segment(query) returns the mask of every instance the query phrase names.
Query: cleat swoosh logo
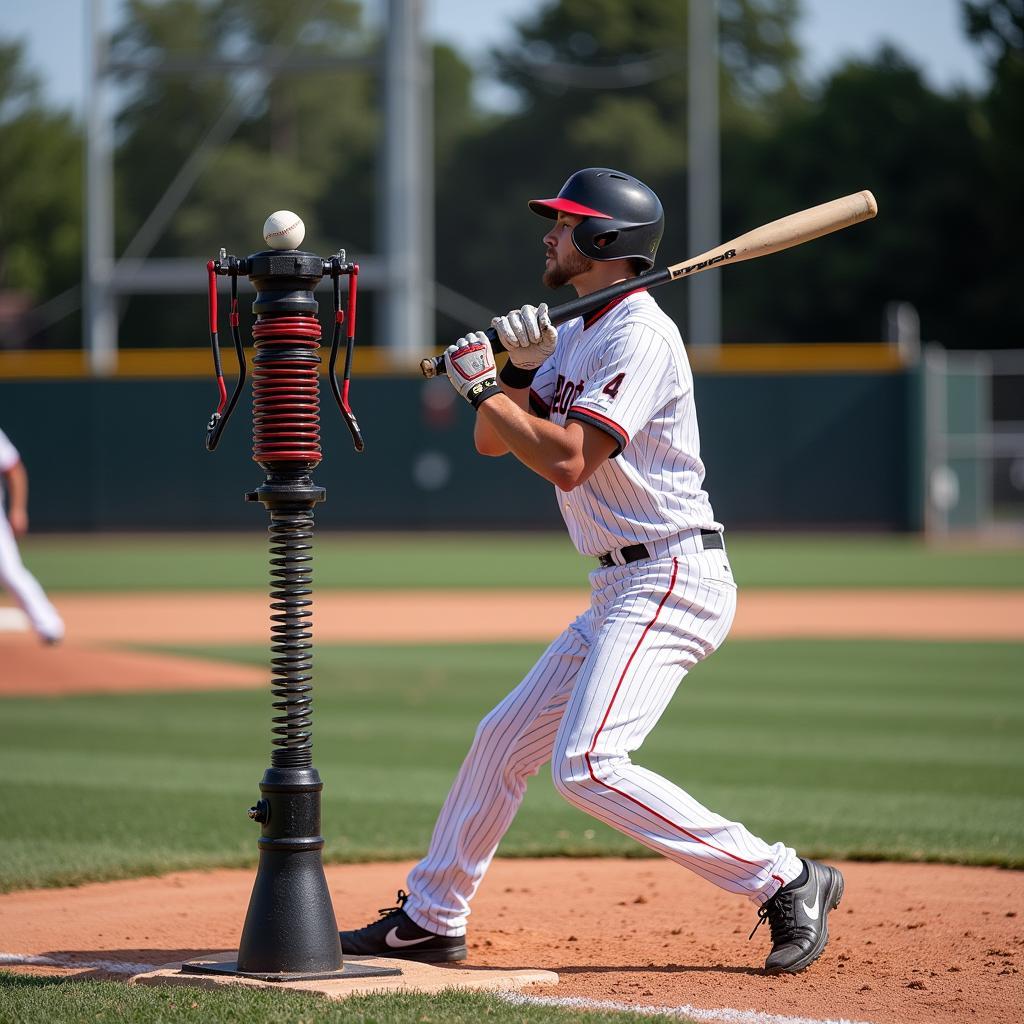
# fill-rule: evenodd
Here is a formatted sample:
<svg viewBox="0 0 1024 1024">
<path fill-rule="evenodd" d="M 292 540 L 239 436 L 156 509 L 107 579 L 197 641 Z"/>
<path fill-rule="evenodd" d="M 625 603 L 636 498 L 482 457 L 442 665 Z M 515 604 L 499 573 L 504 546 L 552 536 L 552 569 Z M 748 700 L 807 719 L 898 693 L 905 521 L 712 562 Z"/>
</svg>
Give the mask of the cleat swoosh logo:
<svg viewBox="0 0 1024 1024">
<path fill-rule="evenodd" d="M 813 920 L 817 920 L 819 913 L 819 900 L 820 894 L 816 894 L 813 904 L 810 904 L 805 901 L 803 905 L 807 916 Z"/>
<path fill-rule="evenodd" d="M 431 935 L 407 940 L 399 938 L 397 934 L 397 927 L 393 927 L 387 934 L 385 938 L 386 945 L 390 948 L 401 948 L 420 944 L 429 941 L 434 937 Z"/>
</svg>

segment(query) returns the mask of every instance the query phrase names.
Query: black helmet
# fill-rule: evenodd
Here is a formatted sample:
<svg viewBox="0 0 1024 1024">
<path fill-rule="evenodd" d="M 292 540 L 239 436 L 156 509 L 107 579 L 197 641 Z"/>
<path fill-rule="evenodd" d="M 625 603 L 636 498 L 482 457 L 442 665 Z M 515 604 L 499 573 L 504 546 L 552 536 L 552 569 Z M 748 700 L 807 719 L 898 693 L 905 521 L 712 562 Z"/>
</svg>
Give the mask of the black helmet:
<svg viewBox="0 0 1024 1024">
<path fill-rule="evenodd" d="M 572 242 L 585 257 L 600 261 L 634 258 L 651 267 L 664 230 L 664 211 L 656 193 L 637 179 L 620 171 L 606 168 L 586 168 L 576 172 L 566 181 L 556 198 L 530 200 L 529 207 L 537 214 L 555 220 L 559 211 L 584 218 L 572 233 Z"/>
</svg>

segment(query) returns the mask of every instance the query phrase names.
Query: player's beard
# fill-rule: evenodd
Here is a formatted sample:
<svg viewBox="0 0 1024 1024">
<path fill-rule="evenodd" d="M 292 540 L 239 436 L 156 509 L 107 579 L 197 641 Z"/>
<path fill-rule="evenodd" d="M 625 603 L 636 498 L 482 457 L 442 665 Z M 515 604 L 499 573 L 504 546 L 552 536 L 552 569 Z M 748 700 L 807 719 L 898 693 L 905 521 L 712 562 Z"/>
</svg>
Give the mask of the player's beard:
<svg viewBox="0 0 1024 1024">
<path fill-rule="evenodd" d="M 594 262 L 584 256 L 574 249 L 561 261 L 556 253 L 554 265 L 549 269 L 545 269 L 542 278 L 543 285 L 550 289 L 557 289 L 568 283 L 574 278 L 591 270 Z"/>
</svg>

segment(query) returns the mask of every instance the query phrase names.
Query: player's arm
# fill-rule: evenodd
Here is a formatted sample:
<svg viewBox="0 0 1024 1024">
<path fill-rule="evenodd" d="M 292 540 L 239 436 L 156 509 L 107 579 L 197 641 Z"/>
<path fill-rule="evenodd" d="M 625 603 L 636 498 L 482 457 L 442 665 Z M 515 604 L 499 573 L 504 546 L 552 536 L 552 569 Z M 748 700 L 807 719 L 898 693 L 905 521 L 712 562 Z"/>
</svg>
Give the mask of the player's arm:
<svg viewBox="0 0 1024 1024">
<path fill-rule="evenodd" d="M 449 382 L 476 410 L 486 429 L 524 464 L 563 490 L 571 490 L 586 480 L 618 447 L 617 440 L 589 424 L 572 421 L 563 426 L 531 415 L 504 392 L 498 384 L 490 342 L 481 331 L 462 339 L 445 352 Z"/>
<path fill-rule="evenodd" d="M 500 456 L 506 454 L 511 450 L 499 433 L 484 419 L 478 415 L 475 422 L 474 431 L 474 441 L 476 449 L 480 454 L 491 456 Z M 530 387 L 528 383 L 525 388 L 514 388 L 509 385 L 499 376 L 498 383 L 503 393 L 518 407 L 529 416 L 529 399 Z"/>
<path fill-rule="evenodd" d="M 18 461 L 2 472 L 5 483 L 8 507 L 7 514 L 13 533 L 17 536 L 23 535 L 28 530 L 28 475 L 22 462 Z"/>
<path fill-rule="evenodd" d="M 618 446 L 616 439 L 598 428 L 573 420 L 562 426 L 531 415 L 504 394 L 497 394 L 480 404 L 476 422 L 483 422 L 522 463 L 564 491 L 570 491 L 584 482 L 615 452 Z"/>
</svg>

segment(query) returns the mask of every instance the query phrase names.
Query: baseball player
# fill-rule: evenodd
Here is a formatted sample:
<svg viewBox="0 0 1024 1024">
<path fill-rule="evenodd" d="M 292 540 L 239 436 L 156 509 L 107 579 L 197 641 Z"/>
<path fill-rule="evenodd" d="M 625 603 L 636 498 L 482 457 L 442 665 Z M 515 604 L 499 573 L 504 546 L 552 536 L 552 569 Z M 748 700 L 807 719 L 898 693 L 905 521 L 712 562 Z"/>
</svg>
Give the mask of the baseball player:
<svg viewBox="0 0 1024 1024">
<path fill-rule="evenodd" d="M 530 201 L 532 211 L 553 221 L 543 240 L 546 256 L 543 284 L 554 289 L 568 283 L 582 296 L 635 276 L 637 288 L 584 318 L 553 328 L 545 306 L 525 306 L 491 322 L 510 357 L 499 374 L 483 331 L 462 338 L 445 353 L 448 380 L 476 411 L 475 445 L 484 456 L 510 453 L 551 483 L 571 537 L 580 553 L 593 559 L 590 607 L 551 644 L 520 684 L 484 718 L 440 813 L 426 857 L 413 868 L 395 906 L 365 928 L 340 933 L 344 953 L 454 962 L 466 958 L 466 926 L 472 898 L 521 802 L 528 778 L 550 760 L 555 787 L 570 803 L 719 886 L 750 899 L 770 925 L 773 946 L 764 966 L 768 973 L 799 972 L 819 957 L 827 942 L 827 914 L 839 904 L 844 884 L 839 870 L 799 856 L 783 843 L 770 844 L 702 805 L 683 789 L 631 760 L 689 670 L 721 646 L 733 620 L 737 597 L 722 533 L 704 488 L 691 371 L 679 331 L 644 288 L 642 272 L 652 267 L 665 222 L 659 198 L 636 178 L 611 169 L 588 168 L 571 175 L 556 198 Z"/>
<path fill-rule="evenodd" d="M 28 496 L 28 476 L 17 450 L 4 432 L 0 429 L 0 471 L 7 497 L 6 515 L 0 514 L 0 583 L 9 590 L 24 610 L 39 637 L 48 644 L 57 644 L 64 636 L 64 624 L 59 614 L 47 597 L 39 583 L 23 564 L 15 538 L 26 533 L 28 528 L 27 500 Z"/>
</svg>

